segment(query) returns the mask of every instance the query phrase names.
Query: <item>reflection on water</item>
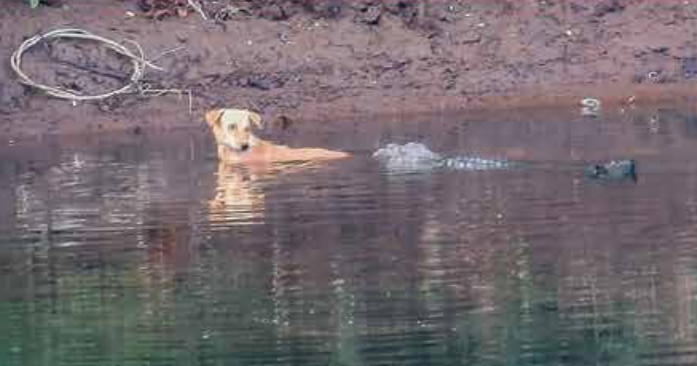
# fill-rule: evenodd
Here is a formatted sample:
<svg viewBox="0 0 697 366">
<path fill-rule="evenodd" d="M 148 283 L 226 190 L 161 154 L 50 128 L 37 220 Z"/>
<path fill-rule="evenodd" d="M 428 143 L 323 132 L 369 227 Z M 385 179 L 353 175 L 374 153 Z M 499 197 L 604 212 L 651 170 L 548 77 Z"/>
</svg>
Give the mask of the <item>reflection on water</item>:
<svg viewBox="0 0 697 366">
<path fill-rule="evenodd" d="M 351 148 L 358 156 L 351 161 L 282 174 L 218 167 L 209 137 L 186 133 L 157 137 L 106 137 L 84 142 L 58 141 L 2 149 L 0 159 L 0 365 L 560 365 L 697 364 L 697 185 L 697 124 L 692 113 L 667 108 L 631 111 L 594 120 L 544 113 L 480 121 L 453 115 L 361 125 L 352 131 L 305 131 L 305 142 Z M 387 174 L 368 154 L 383 142 L 422 141 L 434 150 L 546 162 L 546 168 L 491 171 L 434 171 L 422 174 Z M 636 158 L 639 182 L 600 183 L 583 179 L 582 162 L 614 158 Z"/>
</svg>

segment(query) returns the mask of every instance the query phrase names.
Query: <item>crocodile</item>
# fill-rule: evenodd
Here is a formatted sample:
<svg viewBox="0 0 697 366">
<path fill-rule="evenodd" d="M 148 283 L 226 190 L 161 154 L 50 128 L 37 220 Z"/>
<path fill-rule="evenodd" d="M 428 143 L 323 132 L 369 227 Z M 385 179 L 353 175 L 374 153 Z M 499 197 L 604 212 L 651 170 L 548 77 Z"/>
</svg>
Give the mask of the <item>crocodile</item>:
<svg viewBox="0 0 697 366">
<path fill-rule="evenodd" d="M 389 170 L 402 171 L 422 171 L 440 168 L 446 168 L 462 170 L 485 170 L 506 169 L 520 164 L 501 159 L 488 159 L 477 157 L 462 156 L 448 157 L 434 152 L 421 143 L 410 142 L 403 145 L 391 143 L 373 153 L 373 157 L 383 163 Z"/>
<path fill-rule="evenodd" d="M 511 161 L 504 159 L 491 159 L 468 156 L 459 156 L 449 157 L 434 152 L 421 143 L 410 142 L 403 145 L 391 143 L 373 152 L 373 157 L 382 163 L 388 170 L 410 172 L 427 171 L 440 168 L 474 171 L 481 170 L 498 170 L 529 166 L 535 166 L 530 162 Z M 594 180 L 614 181 L 623 180 L 631 180 L 636 181 L 636 164 L 634 160 L 613 160 L 608 162 L 589 165 L 584 166 L 583 171 L 586 178 Z"/>
</svg>

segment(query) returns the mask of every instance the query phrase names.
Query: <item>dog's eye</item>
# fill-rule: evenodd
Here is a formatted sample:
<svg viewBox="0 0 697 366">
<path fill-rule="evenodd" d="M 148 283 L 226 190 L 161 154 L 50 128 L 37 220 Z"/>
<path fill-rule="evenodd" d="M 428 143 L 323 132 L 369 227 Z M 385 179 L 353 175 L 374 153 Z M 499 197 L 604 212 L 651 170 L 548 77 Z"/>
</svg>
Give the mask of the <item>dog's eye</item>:
<svg viewBox="0 0 697 366">
<path fill-rule="evenodd" d="M 228 129 L 232 131 L 236 130 L 237 128 L 238 127 L 234 124 L 230 125 L 229 125 Z"/>
</svg>

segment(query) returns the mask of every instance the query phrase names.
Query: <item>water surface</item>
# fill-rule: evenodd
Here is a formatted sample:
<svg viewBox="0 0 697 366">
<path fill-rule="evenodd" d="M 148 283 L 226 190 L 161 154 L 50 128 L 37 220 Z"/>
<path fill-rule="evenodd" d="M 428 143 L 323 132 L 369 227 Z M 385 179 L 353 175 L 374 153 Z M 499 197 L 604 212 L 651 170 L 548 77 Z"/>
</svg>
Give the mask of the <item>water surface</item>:
<svg viewBox="0 0 697 366">
<path fill-rule="evenodd" d="M 578 112 L 529 111 L 482 119 L 464 115 L 407 116 L 380 121 L 342 121 L 320 128 L 308 127 L 280 134 L 280 140 L 352 150 L 355 160 L 281 174 L 217 166 L 211 137 L 192 130 L 166 134 L 92 136 L 87 139 L 49 138 L 2 147 L 0 160 L 0 365 L 678 365 L 697 364 L 697 118 L 692 111 L 659 107 L 608 113 L 598 118 L 578 118 Z M 476 171 L 437 170 L 415 174 L 392 174 L 370 158 L 370 152 L 385 142 L 420 141 L 437 152 L 539 162 L 531 169 Z M 583 164 L 617 158 L 637 159 L 638 182 L 599 182 L 583 179 Z"/>
</svg>

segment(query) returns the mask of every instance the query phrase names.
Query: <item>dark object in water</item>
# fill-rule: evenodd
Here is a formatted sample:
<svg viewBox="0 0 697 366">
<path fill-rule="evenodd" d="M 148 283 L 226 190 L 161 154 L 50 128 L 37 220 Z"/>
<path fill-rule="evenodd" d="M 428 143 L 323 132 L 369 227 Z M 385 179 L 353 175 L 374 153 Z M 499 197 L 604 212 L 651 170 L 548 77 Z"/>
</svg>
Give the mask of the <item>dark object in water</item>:
<svg viewBox="0 0 697 366">
<path fill-rule="evenodd" d="M 683 59 L 682 60 L 682 68 L 684 75 L 686 79 L 691 79 L 697 76 L 697 57 L 687 57 Z"/>
<path fill-rule="evenodd" d="M 583 174 L 588 178 L 602 180 L 609 180 L 616 181 L 629 179 L 636 182 L 637 178 L 636 173 L 636 164 L 634 160 L 616 160 L 618 161 L 613 161 L 603 164 L 596 164 L 586 167 Z"/>
</svg>

